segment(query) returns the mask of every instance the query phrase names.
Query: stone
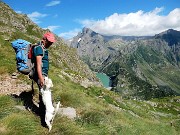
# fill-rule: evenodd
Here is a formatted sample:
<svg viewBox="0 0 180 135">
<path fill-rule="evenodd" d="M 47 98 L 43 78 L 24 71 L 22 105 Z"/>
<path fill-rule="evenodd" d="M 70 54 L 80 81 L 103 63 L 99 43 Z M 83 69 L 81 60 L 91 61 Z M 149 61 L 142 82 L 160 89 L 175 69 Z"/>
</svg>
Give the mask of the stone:
<svg viewBox="0 0 180 135">
<path fill-rule="evenodd" d="M 59 108 L 58 112 L 56 113 L 63 115 L 61 116 L 66 116 L 67 118 L 74 119 L 76 116 L 76 110 L 75 109 L 71 107 L 66 107 L 68 108 Z"/>
</svg>

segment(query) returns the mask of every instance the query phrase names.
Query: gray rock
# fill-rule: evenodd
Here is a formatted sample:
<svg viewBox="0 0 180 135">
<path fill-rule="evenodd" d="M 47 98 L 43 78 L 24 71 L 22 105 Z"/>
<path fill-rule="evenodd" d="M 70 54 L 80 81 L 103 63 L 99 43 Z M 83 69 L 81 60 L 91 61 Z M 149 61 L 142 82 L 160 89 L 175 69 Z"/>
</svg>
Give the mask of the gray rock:
<svg viewBox="0 0 180 135">
<path fill-rule="evenodd" d="M 63 116 L 66 116 L 67 118 L 74 119 L 76 116 L 76 110 L 75 109 L 71 107 L 66 107 L 68 108 L 59 108 L 59 109 L 57 113 Z"/>
</svg>

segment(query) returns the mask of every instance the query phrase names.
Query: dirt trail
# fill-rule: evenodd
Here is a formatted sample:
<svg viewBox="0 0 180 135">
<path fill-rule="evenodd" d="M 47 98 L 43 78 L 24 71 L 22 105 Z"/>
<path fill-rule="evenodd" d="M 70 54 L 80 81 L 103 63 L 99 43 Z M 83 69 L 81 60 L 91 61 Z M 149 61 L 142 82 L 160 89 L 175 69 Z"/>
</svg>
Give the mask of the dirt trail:
<svg viewBox="0 0 180 135">
<path fill-rule="evenodd" d="M 29 85 L 25 82 L 20 81 L 22 80 L 17 79 L 17 74 L 13 74 L 12 76 L 8 75 L 0 75 L 0 94 L 3 95 L 9 95 L 14 94 L 18 95 L 22 92 L 24 91 L 28 91 L 31 90 L 31 85 Z"/>
<path fill-rule="evenodd" d="M 21 81 L 22 80 L 17 79 L 17 75 L 16 74 L 11 76 L 9 75 L 0 75 L 0 95 L 15 95 L 19 97 L 23 100 L 24 104 L 24 108 L 23 106 L 16 106 L 18 109 L 23 110 L 27 109 L 34 112 L 34 113 L 38 113 L 36 112 L 38 109 L 38 101 L 39 103 L 37 96 L 39 94 L 35 94 L 33 97 L 31 91 L 32 91 L 32 87 L 25 82 Z M 71 119 L 73 119 L 75 118 L 77 114 L 75 109 L 71 107 L 64 108 L 60 107 L 58 111 L 58 115 L 59 114 L 63 115 Z M 0 131 L 2 130 L 4 129 L 0 129 Z"/>
</svg>

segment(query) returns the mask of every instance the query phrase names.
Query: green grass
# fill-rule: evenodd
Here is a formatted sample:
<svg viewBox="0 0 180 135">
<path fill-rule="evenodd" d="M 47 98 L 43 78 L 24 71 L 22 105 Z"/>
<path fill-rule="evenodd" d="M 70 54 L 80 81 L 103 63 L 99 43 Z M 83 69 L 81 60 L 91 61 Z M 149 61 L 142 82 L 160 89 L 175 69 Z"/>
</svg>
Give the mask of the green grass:
<svg viewBox="0 0 180 135">
<path fill-rule="evenodd" d="M 26 112 L 23 113 L 17 114 L 13 114 L 8 117 L 6 117 L 6 118 L 2 120 L 2 124 L 3 122 L 6 126 L 7 130 L 7 134 L 22 135 L 28 134 L 29 135 L 40 134 L 41 132 L 40 128 L 42 127 L 38 126 L 39 125 L 39 121 L 37 121 L 35 117 L 31 115 Z"/>
<path fill-rule="evenodd" d="M 1 45 L 0 50 L 1 54 L 0 52 L 0 74 L 11 73 L 15 71 L 16 69 L 15 57 L 15 53 L 9 42 L 3 42 L 5 43 Z"/>
<path fill-rule="evenodd" d="M 117 95 L 112 92 L 105 90 L 101 88 L 92 88 L 86 89 L 72 82 L 66 82 L 64 81 L 61 86 L 61 83 L 55 85 L 52 92 L 54 100 L 57 100 L 59 97 L 63 106 L 68 106 L 73 107 L 76 109 L 78 117 L 74 121 L 58 115 L 55 120 L 51 134 L 63 134 L 67 135 L 71 134 L 76 135 L 80 134 L 89 135 L 97 134 L 101 135 L 118 134 L 130 135 L 132 134 L 137 135 L 142 134 L 157 135 L 162 134 L 164 135 L 175 134 L 175 135 L 179 133 L 179 124 L 178 117 L 177 113 L 168 112 L 161 108 L 162 104 L 174 105 L 174 107 L 178 107 L 180 105 L 176 104 L 178 97 L 177 97 L 170 103 L 171 98 L 166 99 L 158 99 L 151 102 L 159 103 L 155 110 L 153 108 L 152 106 L 147 103 L 143 101 L 125 100 L 123 99 L 119 100 L 117 99 L 118 95 Z M 47 129 L 41 126 L 39 117 L 31 112 L 25 111 L 21 111 L 13 107 L 20 102 L 8 96 L 0 96 L 0 115 L 0 122 L 3 128 L 2 131 L 2 135 L 11 134 L 14 132 L 14 134 L 35 134 L 47 134 Z M 169 113 L 173 116 L 168 118 L 162 116 L 158 116 L 158 112 Z M 97 97 L 103 93 L 103 97 L 99 98 Z M 174 119 L 172 127 L 170 122 Z M 157 115 L 150 112 L 155 111 Z M 59 79 L 60 83 L 64 80 Z M 116 105 L 113 105 L 115 101 Z"/>
<path fill-rule="evenodd" d="M 15 104 L 11 98 L 7 96 L 0 96 L 0 119 L 1 119 L 9 115 L 14 111 L 13 106 L 14 104 L 15 106 Z"/>
<path fill-rule="evenodd" d="M 170 104 L 169 101 L 173 98 L 168 98 L 168 100 L 159 99 L 159 101 L 154 101 L 158 103 L 158 105 L 156 108 L 143 101 L 129 100 L 122 99 L 117 95 L 113 92 L 101 88 L 91 87 L 86 89 L 68 80 L 68 81 L 59 77 L 51 75 L 51 76 L 55 81 L 55 86 L 53 90 L 56 100 L 59 96 L 61 101 L 64 106 L 71 106 L 75 107 L 80 116 L 75 120 L 75 125 L 81 127 L 78 127 L 78 131 L 73 131 L 75 135 L 82 132 L 87 135 L 92 134 L 123 134 L 127 135 L 134 134 L 148 134 L 157 135 L 161 133 L 164 135 L 173 134 L 178 134 L 179 132 L 178 128 L 179 124 L 177 120 L 179 116 L 176 114 L 180 111 L 172 112 L 175 110 L 171 107 L 169 112 L 167 108 L 162 108 L 160 103 L 169 104 L 169 106 L 178 107 L 177 100 L 173 100 Z M 71 132 L 70 129 L 64 129 L 63 130 L 61 126 L 61 132 L 65 132 L 68 134 Z M 159 113 L 168 114 L 170 113 L 172 117 L 166 118 L 166 115 L 164 116 L 159 115 Z M 175 119 L 174 126 L 170 126 L 170 122 Z M 109 104 L 113 105 L 114 107 L 110 107 Z M 97 97 L 102 96 L 101 99 Z M 115 107 L 120 108 L 116 110 Z M 152 112 L 154 110 L 155 114 Z"/>
</svg>

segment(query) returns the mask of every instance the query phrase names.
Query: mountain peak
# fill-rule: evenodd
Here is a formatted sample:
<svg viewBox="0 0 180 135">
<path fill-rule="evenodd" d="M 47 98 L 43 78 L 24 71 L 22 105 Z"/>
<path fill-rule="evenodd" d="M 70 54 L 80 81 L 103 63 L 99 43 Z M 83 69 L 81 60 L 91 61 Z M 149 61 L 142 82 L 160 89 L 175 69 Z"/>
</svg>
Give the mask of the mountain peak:
<svg viewBox="0 0 180 135">
<path fill-rule="evenodd" d="M 177 44 L 180 42 L 180 31 L 178 31 L 173 29 L 169 29 L 165 31 L 155 35 L 156 40 L 157 39 L 161 39 L 166 41 L 169 45 L 170 46 Z"/>
<path fill-rule="evenodd" d="M 169 29 L 165 31 L 155 35 L 156 36 L 161 36 L 169 34 L 171 34 L 175 35 L 180 33 L 179 31 L 173 29 Z"/>
<path fill-rule="evenodd" d="M 91 36 L 93 36 L 99 34 L 89 28 L 85 27 L 82 29 L 82 34 L 85 35 L 83 34 L 87 34 Z"/>
<path fill-rule="evenodd" d="M 171 33 L 177 31 L 173 29 L 169 29 L 168 28 L 167 33 Z"/>
<path fill-rule="evenodd" d="M 91 32 L 89 33 L 93 32 L 90 28 L 84 27 L 82 30 L 83 33 L 88 33 Z"/>
</svg>

